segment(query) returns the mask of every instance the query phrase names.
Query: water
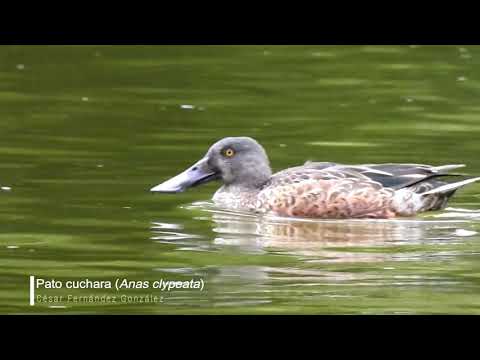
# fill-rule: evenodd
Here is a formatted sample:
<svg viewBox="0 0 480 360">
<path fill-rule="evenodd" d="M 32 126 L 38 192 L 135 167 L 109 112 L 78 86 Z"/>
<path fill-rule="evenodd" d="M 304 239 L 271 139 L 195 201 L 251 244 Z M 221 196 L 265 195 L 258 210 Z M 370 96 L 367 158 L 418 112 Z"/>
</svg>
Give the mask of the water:
<svg viewBox="0 0 480 360">
<path fill-rule="evenodd" d="M 218 211 L 209 202 L 217 184 L 209 184 L 179 195 L 152 195 L 148 189 L 182 170 L 201 157 L 211 143 L 225 136 L 253 136 L 265 146 L 275 171 L 310 160 L 352 163 L 397 162 L 442 164 L 466 163 L 470 174 L 480 174 L 478 143 L 480 132 L 480 47 L 468 46 L 0 46 L 0 187 L 0 313 L 234 314 L 397 314 L 480 313 L 480 212 L 480 185 L 474 184 L 460 191 L 445 211 L 399 220 L 314 221 L 261 218 Z M 161 296 L 160 302 L 71 303 L 59 302 L 29 304 L 29 276 L 62 281 L 90 279 L 112 281 L 120 279 L 143 281 L 203 280 L 204 289 L 153 290 L 37 289 L 36 295 L 94 295 Z"/>
</svg>

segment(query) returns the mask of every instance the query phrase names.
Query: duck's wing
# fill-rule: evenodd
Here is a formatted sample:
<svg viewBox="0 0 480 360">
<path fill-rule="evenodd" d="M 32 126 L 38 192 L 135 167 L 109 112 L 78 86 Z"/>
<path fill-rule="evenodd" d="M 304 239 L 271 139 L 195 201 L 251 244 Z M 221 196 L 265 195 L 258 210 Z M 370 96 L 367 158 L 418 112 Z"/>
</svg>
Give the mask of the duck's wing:
<svg viewBox="0 0 480 360">
<path fill-rule="evenodd" d="M 418 184 L 425 184 L 430 181 L 435 183 L 435 184 L 439 182 L 438 178 L 449 176 L 459 176 L 455 174 L 449 174 L 449 171 L 466 166 L 462 164 L 456 164 L 437 166 L 414 164 L 367 164 L 364 167 L 385 173 L 383 174 L 377 174 L 373 173 L 367 174 L 372 180 L 380 182 L 384 186 L 398 190 L 407 187 L 411 187 Z"/>
<path fill-rule="evenodd" d="M 441 177 L 448 176 L 455 176 L 448 173 L 449 171 L 466 166 L 462 164 L 456 164 L 437 166 L 418 164 L 393 164 L 395 163 L 379 164 L 345 165 L 343 164 L 307 162 L 304 166 L 308 168 L 317 169 L 325 169 L 330 171 L 339 170 L 348 170 L 360 173 L 372 180 L 380 183 L 385 187 L 391 188 L 396 190 L 418 184 Z"/>
</svg>

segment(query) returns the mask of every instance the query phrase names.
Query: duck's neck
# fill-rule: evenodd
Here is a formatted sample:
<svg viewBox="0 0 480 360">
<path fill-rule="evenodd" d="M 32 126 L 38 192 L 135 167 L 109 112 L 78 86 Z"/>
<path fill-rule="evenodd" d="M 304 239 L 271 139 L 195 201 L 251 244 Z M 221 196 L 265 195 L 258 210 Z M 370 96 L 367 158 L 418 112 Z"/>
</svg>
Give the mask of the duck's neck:
<svg viewBox="0 0 480 360">
<path fill-rule="evenodd" d="M 272 173 L 268 160 L 260 161 L 255 161 L 246 161 L 241 168 L 232 173 L 224 174 L 223 179 L 224 184 L 214 195 L 213 200 L 217 206 L 234 210 L 250 210 L 254 209 L 258 194 L 263 188 L 266 183 L 270 180 Z"/>
<path fill-rule="evenodd" d="M 246 187 L 243 185 L 230 184 L 228 185 L 224 184 L 221 188 L 217 190 L 212 199 L 217 206 L 228 209 L 235 210 L 246 210 L 253 209 L 257 198 L 258 193 L 261 191 L 261 187 L 257 188 L 250 187 Z"/>
</svg>

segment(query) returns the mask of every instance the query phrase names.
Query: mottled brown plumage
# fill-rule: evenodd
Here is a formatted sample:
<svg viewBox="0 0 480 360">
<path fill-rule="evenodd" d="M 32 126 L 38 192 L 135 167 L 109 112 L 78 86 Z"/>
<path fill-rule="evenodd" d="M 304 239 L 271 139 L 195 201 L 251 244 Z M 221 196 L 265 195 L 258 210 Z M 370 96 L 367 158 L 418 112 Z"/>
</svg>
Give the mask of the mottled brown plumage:
<svg viewBox="0 0 480 360">
<path fill-rule="evenodd" d="M 378 183 L 357 178 L 347 177 L 332 178 L 331 174 L 323 170 L 304 171 L 299 170 L 291 172 L 282 172 L 278 180 L 267 186 L 257 194 L 256 211 L 269 211 L 282 216 L 328 218 L 390 217 L 394 214 L 390 210 L 390 204 L 394 194 L 393 190 L 384 188 Z"/>
<path fill-rule="evenodd" d="M 476 178 L 450 183 L 443 181 L 448 171 L 464 165 L 433 166 L 414 164 L 389 164 L 345 165 L 328 162 L 309 162 L 304 165 L 287 169 L 272 175 L 267 155 L 261 145 L 251 138 L 227 138 L 218 142 L 211 147 L 204 158 L 181 174 L 153 188 L 154 192 L 176 192 L 215 179 L 222 179 L 223 185 L 215 194 L 213 200 L 220 207 L 235 210 L 243 210 L 280 216 L 335 219 L 348 218 L 391 218 L 397 216 L 411 216 L 420 212 L 440 209 L 445 206 L 449 198 L 461 186 L 480 180 Z"/>
</svg>

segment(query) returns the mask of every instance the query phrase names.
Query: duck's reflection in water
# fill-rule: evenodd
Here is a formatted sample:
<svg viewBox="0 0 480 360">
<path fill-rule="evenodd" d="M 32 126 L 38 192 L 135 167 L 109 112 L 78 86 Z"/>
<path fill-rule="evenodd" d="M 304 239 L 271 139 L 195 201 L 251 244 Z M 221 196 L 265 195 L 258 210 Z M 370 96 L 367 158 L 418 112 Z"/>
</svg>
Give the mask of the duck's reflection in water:
<svg viewBox="0 0 480 360">
<path fill-rule="evenodd" d="M 442 242 L 454 240 L 454 235 L 463 221 L 427 220 L 415 220 L 411 219 L 397 220 L 319 220 L 260 217 L 250 215 L 209 210 L 212 212 L 213 230 L 217 235 L 215 239 L 215 244 L 228 244 L 273 251 L 287 252 L 299 255 L 323 257 L 322 261 L 368 262 L 388 260 L 395 256 L 402 258 L 397 252 L 386 251 L 388 247 Z M 385 249 L 380 251 L 370 251 L 364 248 L 379 248 Z"/>
<path fill-rule="evenodd" d="M 214 231 L 220 234 L 239 235 L 255 235 L 260 237 L 264 245 L 294 246 L 300 244 L 308 244 L 326 246 L 372 245 L 395 241 L 403 241 L 407 238 L 419 240 L 425 232 L 425 225 L 409 222 L 405 223 L 388 221 L 377 222 L 361 221 L 315 221 L 267 218 L 255 219 L 248 217 L 215 214 L 211 217 L 215 225 Z"/>
<path fill-rule="evenodd" d="M 358 296 L 350 291 L 352 286 L 384 286 L 414 284 L 446 284 L 452 279 L 426 274 L 402 274 L 401 269 L 405 266 L 398 263 L 405 261 L 417 261 L 448 260 L 456 256 L 450 245 L 465 241 L 458 234 L 472 234 L 471 221 L 461 218 L 446 219 L 433 216 L 424 219 L 380 220 L 337 220 L 327 221 L 261 217 L 249 214 L 226 212 L 207 206 L 198 206 L 194 208 L 203 212 L 194 219 L 207 223 L 214 233 L 213 238 L 185 233 L 182 227 L 157 223 L 152 228 L 154 235 L 151 240 L 177 245 L 179 250 L 186 248 L 198 251 L 218 252 L 223 255 L 233 257 L 242 255 L 233 262 L 220 260 L 205 267 L 173 270 L 186 272 L 204 274 L 210 285 L 212 300 L 218 306 L 248 305 L 268 302 L 287 293 L 291 301 L 303 301 L 305 291 L 313 296 L 336 297 L 347 297 Z M 251 254 L 258 257 L 258 263 L 238 262 Z M 339 285 L 338 288 L 327 288 L 322 285 Z M 449 245 L 447 249 L 440 245 Z"/>
<path fill-rule="evenodd" d="M 452 244 L 459 226 L 465 226 L 462 221 L 415 220 L 411 219 L 399 220 L 361 220 L 325 221 L 259 217 L 213 211 L 212 217 L 217 244 L 226 244 L 240 246 L 247 249 L 257 248 L 266 252 L 293 255 L 300 261 L 300 266 L 263 267 L 261 272 L 263 276 L 268 273 L 268 279 L 292 284 L 310 286 L 321 283 L 338 284 L 374 285 L 391 284 L 399 281 L 393 273 L 397 267 L 396 262 L 448 257 L 447 252 L 438 253 L 422 250 L 423 244 L 429 248 L 428 244 Z M 442 282 L 442 279 L 414 278 L 401 278 L 403 282 Z M 363 271 L 347 271 L 344 266 L 353 266 Z M 357 267 L 361 264 L 375 263 L 374 268 Z M 346 294 L 329 294 L 342 297 Z M 258 274 L 260 268 L 254 268 Z"/>
</svg>

